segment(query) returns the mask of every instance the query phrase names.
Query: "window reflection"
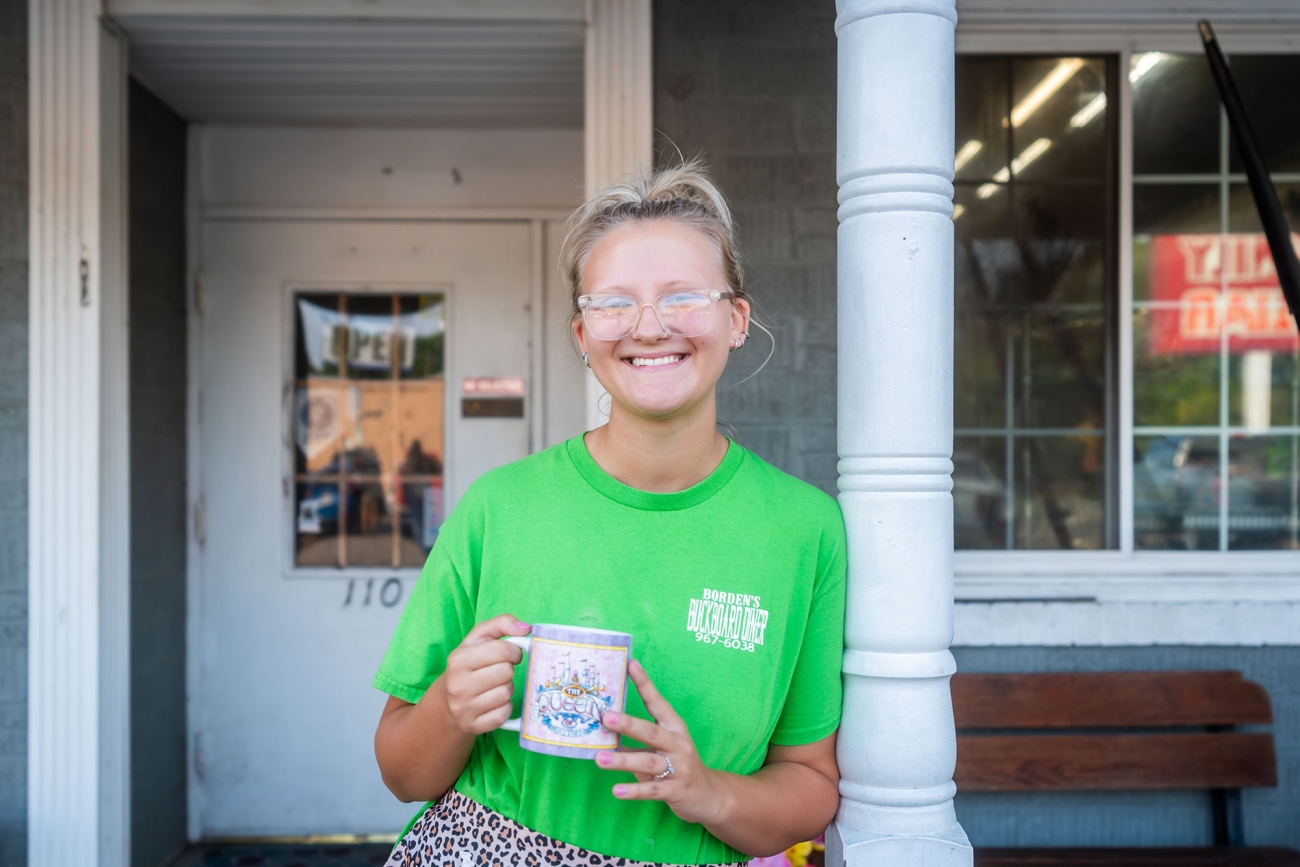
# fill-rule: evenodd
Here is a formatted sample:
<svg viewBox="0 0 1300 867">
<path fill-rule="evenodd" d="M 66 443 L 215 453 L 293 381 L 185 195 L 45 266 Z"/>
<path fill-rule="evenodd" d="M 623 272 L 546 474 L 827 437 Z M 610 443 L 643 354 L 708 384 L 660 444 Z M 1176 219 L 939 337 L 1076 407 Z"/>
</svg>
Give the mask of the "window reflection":
<svg viewBox="0 0 1300 867">
<path fill-rule="evenodd" d="M 297 476 L 295 563 L 300 566 L 419 566 L 428 554 L 442 519 L 444 297 L 436 295 L 302 293 L 296 297 L 294 450 Z"/>
<path fill-rule="evenodd" d="M 1219 169 L 1220 113 L 1218 93 L 1204 56 L 1148 52 L 1132 56 L 1129 72 L 1132 106 L 1134 172 L 1138 174 L 1178 174 L 1215 172 Z"/>
<path fill-rule="evenodd" d="M 1104 59 L 1073 57 L 1020 58 L 960 57 L 957 62 L 956 184 L 954 196 L 956 293 L 954 513 L 957 548 L 1099 548 L 1115 545 L 1113 509 L 1107 507 L 1115 461 L 1108 448 L 1115 422 L 1109 399 L 1114 343 L 1114 107 L 1107 83 L 1114 80 Z"/>
<path fill-rule="evenodd" d="M 1134 527 L 1137 547 L 1151 549 L 1194 550 L 1216 550 L 1219 546 L 1220 502 L 1219 453 L 1218 438 L 1184 435 L 1134 437 Z"/>
<path fill-rule="evenodd" d="M 1293 453 L 1300 430 L 1299 334 L 1285 304 L 1253 201 L 1225 145 L 1230 139 L 1202 56 L 1135 55 L 1130 76 L 1145 69 L 1134 89 L 1134 301 L 1135 541 L 1138 548 L 1234 549 L 1296 547 L 1293 491 L 1300 481 Z M 1300 112 L 1285 110 L 1296 103 L 1285 82 L 1300 72 L 1297 57 L 1229 57 L 1258 138 L 1274 173 L 1300 169 Z M 1278 192 L 1293 226 L 1300 225 L 1300 183 L 1278 182 Z"/>
<path fill-rule="evenodd" d="M 1233 550 L 1264 549 L 1300 549 L 1300 436 L 1294 434 L 1287 436 L 1259 437 L 1234 437 L 1229 441 L 1228 488 L 1228 549 Z"/>
<path fill-rule="evenodd" d="M 1300 136 L 1296 135 L 1300 121 L 1300 93 L 1295 85 L 1300 79 L 1300 55 L 1287 55 L 1235 55 L 1230 60 L 1233 79 L 1251 124 L 1251 128 L 1266 165 L 1271 173 L 1300 172 Z M 1234 143 L 1230 143 L 1231 172 L 1244 172 Z"/>
</svg>

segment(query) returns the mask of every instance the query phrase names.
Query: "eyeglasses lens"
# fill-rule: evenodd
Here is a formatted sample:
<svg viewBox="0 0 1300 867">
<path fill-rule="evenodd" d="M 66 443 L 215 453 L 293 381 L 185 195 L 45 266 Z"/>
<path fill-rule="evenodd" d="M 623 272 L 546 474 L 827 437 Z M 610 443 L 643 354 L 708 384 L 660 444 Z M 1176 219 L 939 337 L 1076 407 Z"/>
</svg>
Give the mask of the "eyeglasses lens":
<svg viewBox="0 0 1300 867">
<path fill-rule="evenodd" d="M 637 317 L 643 308 L 635 298 L 623 296 L 591 296 L 583 311 L 585 325 L 593 337 L 606 340 L 622 339 L 631 335 L 637 323 Z M 715 300 L 709 295 L 691 292 L 667 294 L 658 299 L 656 307 L 659 318 L 668 331 L 679 336 L 692 337 L 705 333 L 710 327 Z"/>
<path fill-rule="evenodd" d="M 586 325 L 593 336 L 599 339 L 610 340 L 620 339 L 630 334 L 633 328 L 640 308 L 634 299 L 621 296 L 599 296 L 591 298 L 583 312 Z"/>
<path fill-rule="evenodd" d="M 710 296 L 698 293 L 678 293 L 662 297 L 658 304 L 658 310 L 666 328 L 671 332 L 681 336 L 697 336 L 707 331 L 711 321 L 714 302 Z"/>
</svg>

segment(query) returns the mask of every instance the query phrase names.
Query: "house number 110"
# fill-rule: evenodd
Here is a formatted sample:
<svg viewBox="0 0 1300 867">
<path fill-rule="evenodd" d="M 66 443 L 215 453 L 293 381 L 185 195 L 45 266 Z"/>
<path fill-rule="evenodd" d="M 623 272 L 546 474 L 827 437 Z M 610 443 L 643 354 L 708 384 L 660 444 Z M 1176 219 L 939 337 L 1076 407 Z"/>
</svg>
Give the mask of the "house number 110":
<svg viewBox="0 0 1300 867">
<path fill-rule="evenodd" d="M 364 580 L 364 596 L 358 600 L 357 592 L 358 579 L 349 579 L 345 598 L 343 602 L 343 607 L 366 607 L 370 606 L 375 595 L 375 586 L 377 579 L 372 577 Z M 395 576 L 384 580 L 378 591 L 378 601 L 383 607 L 392 608 L 400 602 L 403 594 L 403 586 L 401 580 Z"/>
</svg>

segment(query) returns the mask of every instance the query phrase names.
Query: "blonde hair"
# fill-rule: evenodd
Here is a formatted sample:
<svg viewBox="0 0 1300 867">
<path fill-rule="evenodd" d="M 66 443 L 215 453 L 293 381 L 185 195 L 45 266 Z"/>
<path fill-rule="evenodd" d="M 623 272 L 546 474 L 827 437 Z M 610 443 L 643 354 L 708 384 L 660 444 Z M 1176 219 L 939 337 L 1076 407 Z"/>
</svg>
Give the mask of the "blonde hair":
<svg viewBox="0 0 1300 867">
<path fill-rule="evenodd" d="M 578 297 L 581 293 L 582 274 L 591 250 L 606 235 L 624 224 L 657 220 L 672 220 L 702 231 L 714 244 L 728 288 L 735 298 L 752 302 L 747 292 L 732 215 L 723 195 L 709 175 L 706 165 L 699 158 L 650 172 L 643 170 L 625 177 L 589 198 L 571 214 L 559 256 L 562 275 L 570 294 L 570 321 L 579 317 Z"/>
</svg>

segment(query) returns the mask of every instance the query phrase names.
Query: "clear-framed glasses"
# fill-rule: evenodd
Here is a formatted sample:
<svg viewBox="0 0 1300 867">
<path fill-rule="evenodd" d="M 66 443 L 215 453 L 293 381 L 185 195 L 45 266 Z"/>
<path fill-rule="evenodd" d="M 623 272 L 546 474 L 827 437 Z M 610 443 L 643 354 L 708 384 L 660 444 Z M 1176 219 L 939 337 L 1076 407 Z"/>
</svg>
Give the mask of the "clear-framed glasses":
<svg viewBox="0 0 1300 867">
<path fill-rule="evenodd" d="M 642 302 L 634 296 L 615 294 L 582 295 L 577 299 L 587 334 L 591 337 L 602 340 L 620 340 L 635 334 L 644 308 L 651 308 L 665 336 L 670 335 L 689 337 L 699 336 L 709 330 L 717 302 L 724 298 L 733 298 L 735 293 L 716 291 L 692 291 L 673 291 L 660 295 L 653 304 Z"/>
</svg>

